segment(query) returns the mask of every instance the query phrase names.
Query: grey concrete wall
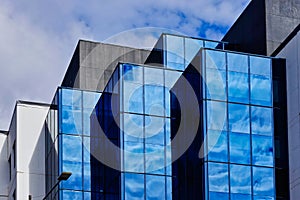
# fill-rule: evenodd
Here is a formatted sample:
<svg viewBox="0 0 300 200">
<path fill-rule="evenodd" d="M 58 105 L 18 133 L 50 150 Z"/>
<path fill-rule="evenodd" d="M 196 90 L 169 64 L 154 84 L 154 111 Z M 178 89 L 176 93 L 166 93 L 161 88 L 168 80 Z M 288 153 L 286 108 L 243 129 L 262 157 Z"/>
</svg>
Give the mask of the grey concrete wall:
<svg viewBox="0 0 300 200">
<path fill-rule="evenodd" d="M 300 22 L 300 0 L 266 0 L 266 27 L 267 49 L 267 55 L 271 55 L 279 46 L 292 31 L 297 27 Z"/>
<path fill-rule="evenodd" d="M 99 91 L 103 91 L 118 62 L 127 62 L 131 63 L 144 64 L 146 60 L 150 53 L 148 50 L 136 49 L 128 47 L 121 46 L 109 44 L 99 43 L 81 40 L 78 45 L 73 56 L 72 60 L 68 69 L 65 77 L 63 81 L 62 86 L 67 87 L 72 87 L 79 88 L 85 90 Z"/>
<path fill-rule="evenodd" d="M 289 149 L 289 161 L 290 195 L 290 199 L 295 200 L 300 200 L 300 157 L 299 159 L 300 151 L 300 89 L 300 53 L 300 33 L 298 33 L 285 47 L 278 55 L 278 57 L 286 58 L 287 90 L 287 96 L 288 118 L 288 127 Z"/>
</svg>

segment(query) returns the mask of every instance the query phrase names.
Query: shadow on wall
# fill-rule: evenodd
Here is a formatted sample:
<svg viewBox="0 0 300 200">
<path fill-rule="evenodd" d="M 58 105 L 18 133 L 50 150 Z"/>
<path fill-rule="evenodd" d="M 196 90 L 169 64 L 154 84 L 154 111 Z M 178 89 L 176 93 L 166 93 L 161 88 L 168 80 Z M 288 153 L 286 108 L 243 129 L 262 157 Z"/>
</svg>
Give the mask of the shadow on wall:
<svg viewBox="0 0 300 200">
<path fill-rule="evenodd" d="M 8 191 L 9 175 L 9 165 L 7 159 L 7 137 L 5 136 L 2 137 L 6 137 L 6 138 L 2 140 L 4 140 L 2 148 L 0 150 L 0 172 L 1 176 L 0 181 L 0 200 L 4 199 L 7 200 Z"/>
</svg>

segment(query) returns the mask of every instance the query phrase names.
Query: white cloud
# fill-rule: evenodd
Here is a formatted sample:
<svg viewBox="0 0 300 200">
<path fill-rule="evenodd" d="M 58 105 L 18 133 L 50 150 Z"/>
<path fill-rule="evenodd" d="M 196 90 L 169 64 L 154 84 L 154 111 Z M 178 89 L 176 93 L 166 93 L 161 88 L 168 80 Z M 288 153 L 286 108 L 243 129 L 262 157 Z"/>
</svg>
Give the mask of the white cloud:
<svg viewBox="0 0 300 200">
<path fill-rule="evenodd" d="M 57 86 L 60 84 L 73 52 L 79 38 L 96 40 L 101 41 L 113 35 L 133 28 L 148 27 L 161 27 L 177 31 L 192 36 L 200 35 L 201 26 L 205 23 L 211 26 L 229 27 L 250 0 L 235 1 L 231 0 L 214 0 L 210 1 L 202 0 L 183 1 L 175 0 L 145 1 L 134 0 L 130 1 L 110 0 L 104 0 L 100 2 L 96 0 L 81 1 L 77 0 L 68 0 L 62 1 L 58 0 L 48 1 L 33 0 L 29 1 L 22 0 L 16 1 L 2 0 L 0 8 L 0 62 L 0 78 L 1 82 L 0 89 L 1 94 L 0 103 L 0 129 L 7 129 L 16 99 L 34 100 L 50 103 Z M 207 31 L 203 30 L 201 34 L 220 39 L 222 33 L 211 28 Z M 149 35 L 139 42 L 139 46 L 146 46 L 155 42 L 155 36 Z M 134 36 L 134 40 L 138 41 L 139 37 Z M 126 41 L 115 41 L 121 43 Z"/>
</svg>

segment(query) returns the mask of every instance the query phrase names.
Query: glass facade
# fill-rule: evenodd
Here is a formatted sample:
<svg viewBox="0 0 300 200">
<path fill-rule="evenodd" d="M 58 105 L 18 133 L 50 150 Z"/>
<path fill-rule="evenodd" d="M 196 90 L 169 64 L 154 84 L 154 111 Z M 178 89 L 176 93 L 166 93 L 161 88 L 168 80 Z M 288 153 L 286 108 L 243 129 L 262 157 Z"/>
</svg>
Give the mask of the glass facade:
<svg viewBox="0 0 300 200">
<path fill-rule="evenodd" d="M 203 199 L 207 200 L 222 199 L 275 199 L 274 136 L 272 90 L 272 63 L 270 58 L 224 51 L 210 48 L 224 48 L 224 43 L 163 34 L 162 39 L 162 62 L 160 67 L 125 63 L 119 63 L 103 92 L 82 91 L 70 88 L 59 88 L 54 99 L 46 121 L 46 140 L 47 192 L 55 185 L 57 176 L 64 171 L 73 172 L 68 181 L 62 181 L 57 189 L 52 192 L 49 199 L 118 199 L 126 200 L 139 199 Z M 177 133 L 183 133 L 179 138 Z"/>
</svg>

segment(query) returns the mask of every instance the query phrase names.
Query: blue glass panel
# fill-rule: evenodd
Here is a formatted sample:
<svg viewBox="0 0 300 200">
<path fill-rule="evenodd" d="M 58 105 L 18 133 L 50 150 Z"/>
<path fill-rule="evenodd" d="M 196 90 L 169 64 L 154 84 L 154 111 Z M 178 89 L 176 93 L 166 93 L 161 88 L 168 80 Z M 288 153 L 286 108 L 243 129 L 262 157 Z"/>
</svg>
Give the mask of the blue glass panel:
<svg viewBox="0 0 300 200">
<path fill-rule="evenodd" d="M 143 173 L 144 171 L 144 145 L 143 143 L 129 142 L 124 142 L 124 171 L 129 172 L 136 172 Z"/>
<path fill-rule="evenodd" d="M 124 82 L 124 91 L 123 98 L 124 112 L 143 113 L 143 87 L 141 84 L 137 84 L 129 82 Z"/>
<path fill-rule="evenodd" d="M 205 47 L 208 48 L 216 48 L 218 46 L 219 42 L 208 41 L 204 41 L 205 43 Z"/>
<path fill-rule="evenodd" d="M 228 70 L 231 71 L 241 72 L 248 73 L 248 56 L 240 54 L 231 53 L 227 53 Z"/>
<path fill-rule="evenodd" d="M 229 195 L 228 193 L 218 192 L 209 192 L 209 200 L 227 200 L 229 199 Z"/>
<path fill-rule="evenodd" d="M 229 71 L 228 74 L 228 101 L 244 103 L 249 103 L 249 81 L 248 74 L 244 73 L 237 72 L 233 72 Z"/>
<path fill-rule="evenodd" d="M 249 106 L 237 104 L 228 104 L 229 122 L 229 129 L 231 132 L 248 133 L 250 132 L 250 128 L 249 111 Z"/>
<path fill-rule="evenodd" d="M 83 193 L 81 192 L 67 190 L 63 190 L 62 193 L 62 199 L 67 199 L 78 200 L 82 200 L 83 196 Z"/>
<path fill-rule="evenodd" d="M 272 137 L 266 136 L 256 135 L 252 135 L 252 161 L 254 165 L 269 166 L 273 166 L 273 158 L 274 160 L 273 153 L 273 142 Z"/>
<path fill-rule="evenodd" d="M 167 187 L 166 191 L 167 195 L 166 194 L 167 199 L 165 200 L 172 200 L 172 178 L 170 177 L 166 177 L 167 184 L 166 189 Z"/>
<path fill-rule="evenodd" d="M 185 38 L 185 67 L 192 61 L 197 54 L 199 52 L 200 48 L 204 46 L 204 44 L 203 40 L 199 40 L 190 38 Z"/>
<path fill-rule="evenodd" d="M 95 107 L 101 96 L 101 93 L 94 92 L 84 91 L 83 92 L 83 108 L 91 108 L 93 109 Z"/>
<path fill-rule="evenodd" d="M 138 174 L 125 173 L 124 177 L 125 179 L 125 200 L 137 200 L 144 199 L 145 192 L 144 189 L 144 175 Z"/>
<path fill-rule="evenodd" d="M 130 82 L 142 84 L 143 82 L 143 67 L 133 65 L 129 64 L 123 64 L 123 82 Z"/>
<path fill-rule="evenodd" d="M 236 165 L 230 165 L 230 181 L 231 193 L 247 194 L 251 194 L 251 168 L 250 166 Z"/>
<path fill-rule="evenodd" d="M 62 133 L 75 134 L 82 134 L 82 112 L 81 108 L 78 108 L 70 106 L 62 106 L 62 120 L 61 129 Z"/>
<path fill-rule="evenodd" d="M 208 130 L 207 136 L 208 140 L 207 150 L 208 156 L 208 160 L 213 161 L 221 161 L 226 162 L 228 161 L 228 157 L 227 132 L 218 131 Z"/>
<path fill-rule="evenodd" d="M 151 116 L 145 116 L 145 142 L 150 144 L 163 145 L 164 145 L 164 139 L 165 135 L 164 130 L 165 125 L 164 118 Z"/>
<path fill-rule="evenodd" d="M 218 192 L 227 192 L 229 191 L 228 182 L 228 165 L 226 164 L 213 163 L 209 162 L 208 165 L 208 173 L 209 187 L 209 191 Z"/>
<path fill-rule="evenodd" d="M 250 73 L 255 74 L 270 76 L 271 74 L 271 60 L 270 58 L 266 58 L 260 57 L 250 56 Z"/>
<path fill-rule="evenodd" d="M 91 123 L 90 118 L 93 111 L 93 109 L 91 108 L 85 108 L 83 111 L 83 133 L 84 135 L 88 135 L 89 137 L 90 133 L 90 129 L 91 131 L 90 125 Z"/>
<path fill-rule="evenodd" d="M 128 114 L 124 114 L 124 127 L 123 131 L 124 135 L 124 141 L 141 142 L 143 141 L 144 137 L 143 129 L 144 125 L 144 119 L 142 115 Z"/>
<path fill-rule="evenodd" d="M 84 200 L 91 200 L 91 192 L 84 192 Z"/>
<path fill-rule="evenodd" d="M 91 190 L 91 166 L 90 159 L 91 161 L 90 148 L 90 140 L 92 140 L 88 137 L 84 137 L 83 140 L 83 163 L 84 161 L 83 169 L 84 167 L 83 174 L 83 189 L 89 191 Z"/>
<path fill-rule="evenodd" d="M 62 101 L 61 99 L 62 105 L 67 106 L 81 107 L 82 105 L 81 100 L 81 96 L 82 92 L 81 90 L 65 89 L 61 89 Z"/>
<path fill-rule="evenodd" d="M 165 121 L 165 131 L 166 139 L 165 143 L 166 149 L 166 174 L 168 175 L 172 175 L 172 158 L 171 141 L 171 130 L 170 119 L 166 118 Z"/>
<path fill-rule="evenodd" d="M 164 108 L 164 88 L 163 86 L 151 85 L 146 85 L 144 86 L 145 90 L 145 113 L 148 114 L 162 116 L 164 116 L 165 109 Z"/>
<path fill-rule="evenodd" d="M 166 56 L 167 60 L 166 67 L 171 69 L 184 70 L 184 44 L 183 37 L 169 35 L 166 36 L 167 48 L 167 54 Z"/>
<path fill-rule="evenodd" d="M 271 106 L 272 104 L 272 93 L 271 95 L 272 90 L 271 85 L 272 80 L 269 77 L 261 75 L 252 75 L 251 73 L 250 77 L 251 95 L 251 103 L 253 104 L 267 106 Z"/>
<path fill-rule="evenodd" d="M 206 87 L 206 94 L 208 99 L 219 100 L 225 100 L 227 99 L 226 88 L 226 72 L 223 70 L 210 69 L 206 69 L 206 83 L 205 81 Z"/>
<path fill-rule="evenodd" d="M 162 69 L 152 68 L 148 67 L 144 67 L 144 84 L 154 85 L 158 84 L 157 85 L 163 86 L 164 84 L 164 70 Z"/>
<path fill-rule="evenodd" d="M 206 68 L 218 69 L 222 69 L 225 70 L 226 68 L 226 63 L 225 52 L 212 50 L 206 50 Z"/>
<path fill-rule="evenodd" d="M 275 198 L 274 197 L 262 196 L 255 196 L 254 195 L 253 200 L 274 200 Z"/>
<path fill-rule="evenodd" d="M 251 107 L 251 117 L 252 125 L 251 123 L 252 133 L 255 134 L 259 134 L 272 136 L 272 110 L 271 108 L 255 107 Z"/>
<path fill-rule="evenodd" d="M 236 133 L 230 133 L 230 162 L 235 163 L 245 164 L 249 164 L 250 162 L 250 134 Z"/>
<path fill-rule="evenodd" d="M 165 147 L 160 145 L 146 144 L 145 147 L 145 161 L 146 173 L 157 174 L 165 174 Z"/>
<path fill-rule="evenodd" d="M 67 180 L 69 181 L 63 181 L 62 184 L 62 188 L 69 189 L 82 189 L 82 141 L 80 137 L 78 136 L 63 135 L 61 136 L 62 140 L 62 171 L 72 172 L 72 176 Z"/>
<path fill-rule="evenodd" d="M 274 195 L 274 169 L 272 168 L 254 167 L 253 168 L 253 194 L 259 196 L 268 196 L 273 197 Z"/>
<path fill-rule="evenodd" d="M 165 177 L 163 176 L 158 176 L 146 175 L 146 199 L 149 200 L 165 199 L 165 192 L 166 184 Z"/>
<path fill-rule="evenodd" d="M 207 101 L 207 128 L 213 130 L 227 130 L 227 108 L 226 103 L 213 101 Z"/>
<path fill-rule="evenodd" d="M 232 197 L 229 199 L 234 200 L 251 200 L 251 198 L 252 200 L 251 195 L 243 194 L 236 194 L 232 193 L 230 196 Z"/>
</svg>

